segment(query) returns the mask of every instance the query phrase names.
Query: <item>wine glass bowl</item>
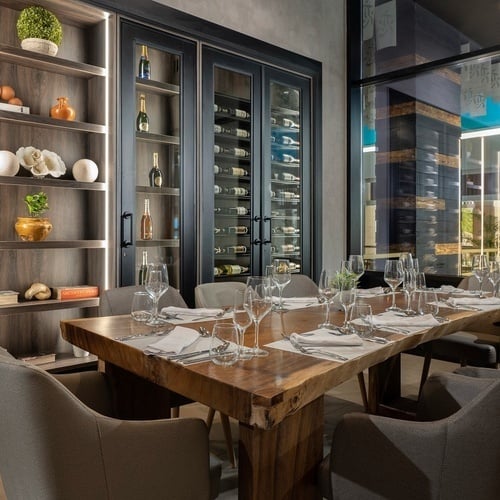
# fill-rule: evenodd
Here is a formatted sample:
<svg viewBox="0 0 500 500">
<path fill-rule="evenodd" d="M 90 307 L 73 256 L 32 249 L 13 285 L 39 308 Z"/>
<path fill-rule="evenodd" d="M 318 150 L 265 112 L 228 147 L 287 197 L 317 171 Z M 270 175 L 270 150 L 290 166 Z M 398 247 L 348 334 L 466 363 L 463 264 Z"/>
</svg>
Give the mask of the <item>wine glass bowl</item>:
<svg viewBox="0 0 500 500">
<path fill-rule="evenodd" d="M 489 269 L 489 263 L 487 255 L 483 254 L 473 255 L 472 266 L 472 270 L 474 275 L 478 281 L 480 286 L 480 292 L 479 296 L 483 298 L 483 288 L 484 280 L 488 277 Z"/>
<path fill-rule="evenodd" d="M 272 309 L 279 311 L 287 311 L 283 304 L 283 289 L 290 283 L 291 279 L 291 273 L 289 264 L 289 260 L 285 259 L 276 259 L 273 262 L 271 278 L 273 283 L 278 290 L 279 298 L 279 304 Z"/>
<path fill-rule="evenodd" d="M 219 322 L 214 325 L 212 333 L 209 351 L 210 358 L 213 363 L 220 366 L 230 366 L 236 363 L 238 359 L 239 345 L 239 329 L 233 322 Z"/>
<path fill-rule="evenodd" d="M 162 263 L 154 263 L 148 265 L 146 274 L 145 289 L 151 296 L 153 300 L 153 305 L 151 318 L 145 323 L 150 326 L 160 326 L 168 322 L 159 316 L 158 309 L 159 298 L 169 289 L 169 282 L 167 265 Z"/>
<path fill-rule="evenodd" d="M 329 269 L 323 269 L 320 276 L 318 287 L 318 289 L 320 296 L 326 304 L 326 312 L 325 321 L 317 326 L 320 328 L 332 329 L 336 328 L 336 325 L 332 324 L 329 319 L 330 313 L 330 305 L 339 291 L 336 282 L 336 271 Z"/>
<path fill-rule="evenodd" d="M 339 300 L 344 310 L 344 322 L 340 330 L 345 334 L 349 333 L 348 321 L 348 317 L 349 309 L 355 301 L 356 295 L 355 282 L 353 281 L 351 282 L 341 283 L 339 293 L 338 291 Z"/>
<path fill-rule="evenodd" d="M 350 255 L 349 257 L 350 267 L 350 271 L 354 274 L 356 275 L 356 282 L 358 282 L 361 277 L 364 273 L 365 271 L 365 267 L 364 260 L 362 255 Z"/>
<path fill-rule="evenodd" d="M 232 312 L 233 323 L 239 328 L 239 359 L 249 359 L 253 357 L 253 353 L 252 349 L 245 346 L 244 343 L 244 336 L 247 329 L 252 323 L 252 319 L 244 305 L 245 293 L 243 290 L 235 290 L 234 302 Z"/>
<path fill-rule="evenodd" d="M 398 286 L 402 283 L 404 275 L 403 272 L 403 267 L 401 261 L 397 260 L 386 260 L 384 268 L 384 281 L 388 284 L 391 289 L 392 295 L 392 302 L 391 306 L 386 309 L 389 311 L 395 311 L 400 309 L 396 306 L 395 299 L 395 291 Z"/>
</svg>

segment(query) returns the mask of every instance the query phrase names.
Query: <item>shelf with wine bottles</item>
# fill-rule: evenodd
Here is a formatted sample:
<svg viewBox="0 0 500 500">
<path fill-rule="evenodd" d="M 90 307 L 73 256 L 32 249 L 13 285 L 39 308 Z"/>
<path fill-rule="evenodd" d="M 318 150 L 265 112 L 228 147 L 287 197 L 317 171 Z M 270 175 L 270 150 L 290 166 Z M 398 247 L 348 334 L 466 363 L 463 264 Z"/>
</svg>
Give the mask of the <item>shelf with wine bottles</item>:
<svg viewBox="0 0 500 500">
<path fill-rule="evenodd" d="M 136 140 L 148 143 L 165 144 L 178 145 L 180 144 L 180 140 L 178 136 L 174 136 L 144 132 L 140 132 L 136 131 Z"/>
<path fill-rule="evenodd" d="M 136 77 L 136 90 L 147 93 L 168 96 L 178 96 L 180 93 L 180 89 L 178 85 L 151 80 L 146 80 Z"/>
<path fill-rule="evenodd" d="M 140 186 L 136 186 L 136 193 L 145 193 L 153 195 L 168 196 L 180 196 L 180 189 L 171 187 L 160 187 Z"/>
<path fill-rule="evenodd" d="M 271 112 L 272 116 L 288 116 L 299 117 L 300 115 L 300 111 L 295 109 L 286 108 L 277 106 L 272 106 L 271 108 Z"/>
<path fill-rule="evenodd" d="M 142 247 L 146 248 L 154 247 L 175 248 L 180 247 L 180 240 L 176 238 L 169 239 L 160 239 L 146 240 L 136 239 L 136 247 Z"/>
<path fill-rule="evenodd" d="M 271 183 L 274 185 L 283 186 L 288 186 L 299 187 L 300 185 L 300 180 L 289 180 L 275 179 L 271 179 Z"/>
</svg>

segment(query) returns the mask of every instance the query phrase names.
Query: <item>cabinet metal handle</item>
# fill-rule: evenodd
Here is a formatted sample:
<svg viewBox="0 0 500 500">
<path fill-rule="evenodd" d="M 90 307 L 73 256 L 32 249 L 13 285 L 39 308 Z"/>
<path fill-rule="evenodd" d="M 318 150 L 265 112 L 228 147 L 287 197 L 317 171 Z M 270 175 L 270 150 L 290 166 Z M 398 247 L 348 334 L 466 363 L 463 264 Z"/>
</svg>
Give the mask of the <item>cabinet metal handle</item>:
<svg viewBox="0 0 500 500">
<path fill-rule="evenodd" d="M 121 216 L 121 248 L 125 248 L 133 245 L 132 237 L 133 233 L 133 214 L 130 212 L 123 212 Z M 125 239 L 125 221 L 129 218 L 129 239 Z"/>
<path fill-rule="evenodd" d="M 267 222 L 272 220 L 272 218 L 268 216 L 264 216 L 263 219 L 264 222 Z"/>
<path fill-rule="evenodd" d="M 259 216 L 254 216 L 253 219 L 256 223 L 257 222 L 261 221 L 261 217 Z"/>
<path fill-rule="evenodd" d="M 256 245 L 260 245 L 261 244 L 261 240 L 258 238 L 257 238 L 253 240 L 252 243 L 252 244 Z"/>
<path fill-rule="evenodd" d="M 271 243 L 271 240 L 266 239 L 262 241 L 262 245 L 266 245 Z"/>
</svg>

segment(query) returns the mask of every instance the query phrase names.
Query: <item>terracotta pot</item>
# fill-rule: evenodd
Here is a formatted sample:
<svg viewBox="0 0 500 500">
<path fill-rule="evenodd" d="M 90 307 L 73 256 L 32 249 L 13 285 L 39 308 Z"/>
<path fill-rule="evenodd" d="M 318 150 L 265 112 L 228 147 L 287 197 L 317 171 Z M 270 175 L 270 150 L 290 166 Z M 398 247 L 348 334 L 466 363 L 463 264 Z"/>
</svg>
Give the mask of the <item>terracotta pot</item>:
<svg viewBox="0 0 500 500">
<path fill-rule="evenodd" d="M 22 241 L 41 241 L 46 238 L 52 229 L 52 225 L 48 218 L 24 217 L 18 217 L 15 226 L 16 232 Z"/>
<path fill-rule="evenodd" d="M 58 97 L 57 99 L 58 103 L 50 109 L 50 116 L 53 118 L 71 121 L 75 120 L 76 114 L 75 110 L 68 104 L 68 97 Z"/>
</svg>

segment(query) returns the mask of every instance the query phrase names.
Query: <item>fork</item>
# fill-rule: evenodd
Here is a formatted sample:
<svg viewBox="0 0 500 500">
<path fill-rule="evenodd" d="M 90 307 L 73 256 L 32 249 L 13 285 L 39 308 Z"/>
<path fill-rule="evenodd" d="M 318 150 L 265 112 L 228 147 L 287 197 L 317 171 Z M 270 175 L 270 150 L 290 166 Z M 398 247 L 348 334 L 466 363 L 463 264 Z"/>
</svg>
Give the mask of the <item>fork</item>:
<svg viewBox="0 0 500 500">
<path fill-rule="evenodd" d="M 318 354 L 330 357 L 339 361 L 346 361 L 349 359 L 345 357 L 334 353 L 333 353 L 319 349 L 302 346 L 302 345 L 290 336 L 285 336 L 291 343 L 293 347 L 305 354 Z"/>
</svg>

